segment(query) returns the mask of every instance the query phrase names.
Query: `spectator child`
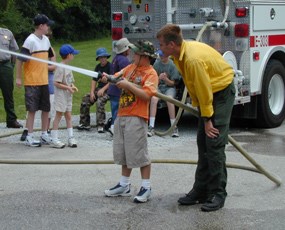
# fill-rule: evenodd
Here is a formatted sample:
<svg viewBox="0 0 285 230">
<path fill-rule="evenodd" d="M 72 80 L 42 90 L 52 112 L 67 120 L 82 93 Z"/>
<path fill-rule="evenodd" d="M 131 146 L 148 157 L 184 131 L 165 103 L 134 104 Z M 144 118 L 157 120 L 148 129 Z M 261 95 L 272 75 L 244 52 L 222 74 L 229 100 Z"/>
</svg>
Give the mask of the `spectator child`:
<svg viewBox="0 0 285 230">
<path fill-rule="evenodd" d="M 16 65 L 17 69 L 16 74 L 16 85 L 21 88 L 22 84 L 22 71 L 24 74 L 25 98 L 26 110 L 28 111 L 26 123 L 26 128 L 28 129 L 28 133 L 26 137 L 25 144 L 29 146 L 36 147 L 41 146 L 41 143 L 50 143 L 50 138 L 47 132 L 48 119 L 50 108 L 48 81 L 48 64 L 28 59 L 29 58 L 18 57 Z M 34 23 L 35 29 L 34 33 L 30 34 L 24 42 L 20 52 L 26 55 L 47 60 L 54 56 L 48 36 L 44 36 L 48 33 L 49 27 L 53 22 L 44 14 L 38 14 L 34 19 Z M 35 114 L 38 109 L 42 111 L 41 117 L 42 129 L 41 141 L 35 140 L 33 136 L 33 130 Z"/>
<path fill-rule="evenodd" d="M 106 121 L 105 106 L 109 98 L 107 91 L 109 84 L 107 83 L 103 83 L 100 78 L 99 80 L 94 78 L 91 82 L 91 88 L 90 93 L 85 95 L 82 99 L 82 102 L 80 108 L 80 121 L 78 126 L 78 130 L 90 130 L 91 126 L 90 125 L 90 108 L 96 101 L 96 119 L 97 129 L 98 133 L 104 133 L 104 126 Z M 96 65 L 95 70 L 97 72 L 101 72 L 101 73 L 105 72 L 110 74 L 111 68 L 111 63 L 107 60 L 111 55 L 108 54 L 105 48 L 98 48 L 96 51 L 96 61 L 99 60 L 99 64 Z"/>
<path fill-rule="evenodd" d="M 181 77 L 176 67 L 171 59 L 167 56 L 163 55 L 163 52 L 160 50 L 158 51 L 159 57 L 155 62 L 153 66 L 157 73 L 159 77 L 159 81 L 158 90 L 159 92 L 173 98 L 177 97 L 176 96 L 176 85 L 180 79 Z M 153 96 L 151 100 L 150 111 L 150 116 L 148 132 L 148 136 L 150 137 L 154 135 L 155 119 L 156 118 L 157 106 L 159 99 L 158 97 L 154 96 Z M 175 105 L 169 102 L 166 102 L 167 104 L 170 121 L 171 125 L 175 122 Z M 172 134 L 172 137 L 179 137 L 178 129 L 179 128 L 175 127 Z"/>
<path fill-rule="evenodd" d="M 50 133 L 50 126 L 55 115 L 54 106 L 54 73 L 56 69 L 56 66 L 54 65 L 49 64 L 48 67 L 48 77 L 50 100 L 50 104 L 51 106 L 49 115 L 48 126 L 48 133 Z M 50 57 L 50 61 L 56 62 L 56 57 L 54 49 L 52 48 L 54 55 L 51 59 Z M 52 37 L 52 32 L 50 29 L 47 35 L 49 39 Z"/>
<path fill-rule="evenodd" d="M 77 142 L 73 136 L 72 115 L 72 99 L 73 93 L 78 91 L 77 87 L 74 84 L 74 79 L 72 71 L 61 67 L 57 67 L 54 76 L 54 84 L 55 88 L 54 95 L 54 108 L 56 112 L 53 123 L 53 129 L 51 133 L 52 139 L 51 143 L 52 147 L 59 148 L 64 148 L 65 144 L 58 139 L 58 126 L 63 114 L 65 117 L 68 135 L 68 147 L 77 147 Z M 62 59 L 62 64 L 67 64 L 74 59 L 74 55 L 79 54 L 79 51 L 75 50 L 70 44 L 65 44 L 61 46 L 59 53 Z"/>
<path fill-rule="evenodd" d="M 54 100 L 54 85 L 53 81 L 54 77 L 54 72 L 56 68 L 56 66 L 54 65 L 48 64 L 48 85 L 49 89 L 50 105 L 50 110 L 48 119 L 47 132 L 49 135 L 50 133 L 50 125 L 55 113 L 53 104 Z M 25 141 L 27 134 L 28 136 L 28 130 L 26 126 L 23 131 L 20 139 L 21 141 Z M 48 59 L 51 61 L 56 62 L 56 55 L 54 49 L 51 47 L 53 54 L 53 56 Z M 50 27 L 49 26 L 48 33 L 45 35 L 50 39 L 52 35 L 52 33 Z M 45 144 L 49 144 L 48 142 L 44 142 Z"/>
<path fill-rule="evenodd" d="M 119 40 L 114 44 L 114 50 L 116 54 L 112 62 L 112 74 L 118 72 L 125 67 L 130 64 L 130 62 L 128 58 L 129 52 L 129 47 L 130 43 L 127 38 L 123 38 Z M 108 91 L 107 92 L 110 98 L 111 110 L 112 118 L 111 127 L 111 131 L 113 134 L 114 126 L 114 122 L 117 116 L 118 109 L 119 105 L 119 100 L 121 92 L 121 91 L 115 84 L 111 84 L 109 83 Z"/>
</svg>

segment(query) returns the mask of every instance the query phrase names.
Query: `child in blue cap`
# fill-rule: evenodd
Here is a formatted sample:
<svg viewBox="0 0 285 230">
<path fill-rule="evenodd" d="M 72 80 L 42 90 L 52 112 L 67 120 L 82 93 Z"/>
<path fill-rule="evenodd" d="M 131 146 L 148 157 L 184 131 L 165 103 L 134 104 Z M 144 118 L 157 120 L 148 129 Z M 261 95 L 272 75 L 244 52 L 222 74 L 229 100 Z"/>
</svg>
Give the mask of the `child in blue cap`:
<svg viewBox="0 0 285 230">
<path fill-rule="evenodd" d="M 83 96 L 82 101 L 80 107 L 80 119 L 78 127 L 77 125 L 78 130 L 91 130 L 90 121 L 91 123 L 90 114 L 90 107 L 96 103 L 96 119 L 97 129 L 98 133 L 104 133 L 104 128 L 106 120 L 105 106 L 109 98 L 109 94 L 108 96 L 107 91 L 109 84 L 101 81 L 101 79 L 97 79 L 93 78 L 91 81 L 91 85 L 90 92 Z M 94 70 L 95 72 L 99 72 L 103 73 L 104 72 L 110 74 L 111 72 L 111 64 L 108 60 L 111 55 L 107 53 L 106 48 L 102 47 L 96 50 L 96 61 L 99 61 Z"/>
<path fill-rule="evenodd" d="M 65 144 L 58 139 L 58 129 L 59 123 L 63 114 L 65 118 L 68 134 L 68 147 L 77 147 L 77 142 L 73 136 L 72 115 L 72 99 L 73 93 L 78 91 L 77 87 L 74 84 L 74 79 L 72 71 L 63 67 L 57 67 L 54 77 L 54 84 L 55 88 L 54 97 L 54 108 L 56 112 L 55 117 L 53 123 L 53 129 L 51 135 L 52 137 L 51 146 L 55 148 L 64 148 Z M 74 49 L 71 45 L 65 44 L 61 46 L 59 53 L 62 59 L 62 64 L 67 64 L 74 59 L 74 55 L 79 54 L 79 51 Z"/>
</svg>

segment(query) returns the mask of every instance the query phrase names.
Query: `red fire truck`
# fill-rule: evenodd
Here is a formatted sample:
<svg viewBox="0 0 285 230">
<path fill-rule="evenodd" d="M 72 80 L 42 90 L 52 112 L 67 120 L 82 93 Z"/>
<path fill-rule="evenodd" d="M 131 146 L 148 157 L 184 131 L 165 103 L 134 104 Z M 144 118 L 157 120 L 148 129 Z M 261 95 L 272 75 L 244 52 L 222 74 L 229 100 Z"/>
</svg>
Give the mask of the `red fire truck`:
<svg viewBox="0 0 285 230">
<path fill-rule="evenodd" d="M 156 37 L 156 32 L 164 25 L 168 23 L 174 23 L 182 27 L 184 39 L 195 39 L 210 45 L 219 51 L 235 70 L 235 84 L 237 91 L 233 113 L 233 117 L 239 118 L 252 119 L 257 126 L 270 128 L 279 126 L 285 119 L 285 15 L 285 1 L 277 0 L 267 1 L 263 0 L 152 0 L 111 0 L 112 39 L 115 41 L 123 37 L 127 37 L 132 42 L 142 38 L 152 41 L 158 49 L 159 47 Z"/>
</svg>

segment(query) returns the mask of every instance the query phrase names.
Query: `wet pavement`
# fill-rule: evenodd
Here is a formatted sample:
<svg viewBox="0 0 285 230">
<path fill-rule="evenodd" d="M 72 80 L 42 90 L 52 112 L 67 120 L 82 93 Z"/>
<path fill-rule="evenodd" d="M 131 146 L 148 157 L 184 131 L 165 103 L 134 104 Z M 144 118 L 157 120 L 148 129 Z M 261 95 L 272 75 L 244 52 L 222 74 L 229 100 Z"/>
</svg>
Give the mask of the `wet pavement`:
<svg viewBox="0 0 285 230">
<path fill-rule="evenodd" d="M 21 130 L 10 130 L 0 126 L 0 160 L 14 160 L 26 162 L 31 160 L 61 162 L 63 164 L 0 164 L 1 181 L 0 186 L 0 229 L 57 229 L 168 229 L 231 230 L 240 229 L 249 230 L 285 229 L 285 214 L 284 185 L 278 186 L 262 174 L 233 168 L 228 168 L 228 183 L 227 187 L 228 195 L 224 208 L 216 212 L 206 213 L 200 211 L 201 205 L 187 206 L 178 206 L 177 199 L 189 191 L 194 180 L 195 165 L 186 163 L 197 159 L 196 134 L 196 119 L 190 115 L 185 113 L 179 123 L 180 138 L 173 138 L 169 136 L 149 138 L 149 149 L 152 159 L 159 160 L 185 161 L 186 164 L 162 163 L 153 163 L 152 168 L 152 195 L 150 201 L 144 204 L 135 204 L 132 200 L 133 196 L 139 191 L 140 183 L 139 169 L 134 169 L 131 178 L 132 188 L 132 197 L 118 198 L 108 198 L 103 195 L 104 190 L 116 184 L 120 176 L 120 167 L 112 164 L 112 140 L 108 134 L 98 134 L 94 128 L 91 132 L 73 130 L 79 143 L 78 148 L 54 149 L 44 145 L 40 148 L 29 148 L 19 141 Z M 231 136 L 263 167 L 277 178 L 285 180 L 285 123 L 280 127 L 273 129 L 261 129 L 233 127 L 230 131 Z M 227 162 L 245 166 L 254 167 L 230 144 L 226 147 L 227 157 Z M 162 130 L 167 129 L 167 121 L 163 120 L 158 123 L 158 128 Z M 64 137 L 66 130 L 61 130 L 60 135 Z"/>
</svg>

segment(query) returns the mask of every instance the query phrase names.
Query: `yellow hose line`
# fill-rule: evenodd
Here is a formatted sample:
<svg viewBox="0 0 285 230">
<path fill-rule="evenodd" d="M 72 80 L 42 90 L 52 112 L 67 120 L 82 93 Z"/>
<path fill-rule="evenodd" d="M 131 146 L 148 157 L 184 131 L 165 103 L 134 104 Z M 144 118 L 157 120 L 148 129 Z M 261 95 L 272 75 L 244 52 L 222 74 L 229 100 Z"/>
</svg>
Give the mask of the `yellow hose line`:
<svg viewBox="0 0 285 230">
<path fill-rule="evenodd" d="M 164 136 L 170 134 L 174 129 L 180 119 L 182 115 L 182 112 L 185 110 L 182 108 L 180 106 L 176 116 L 175 121 L 170 127 L 169 129 L 163 132 L 155 131 L 155 134 L 159 136 Z M 181 101 L 182 104 L 185 104 L 187 98 L 188 92 L 185 86 L 184 89 L 183 95 Z M 158 94 L 155 96 L 161 97 L 160 93 L 156 93 Z"/>
<path fill-rule="evenodd" d="M 229 142 L 257 169 L 249 168 L 244 166 L 238 165 L 234 168 L 244 169 L 260 173 L 264 175 L 278 186 L 280 186 L 282 182 L 280 178 L 270 173 L 266 170 L 260 165 L 247 153 L 245 149 L 241 146 L 229 135 L 228 136 Z M 110 164 L 114 161 L 89 161 L 91 160 L 85 161 L 44 161 L 24 160 L 0 160 L 0 164 Z M 194 108 L 172 98 L 159 93 L 155 95 L 162 99 L 170 102 L 188 111 L 197 117 L 198 115 L 198 111 L 194 109 Z M 0 138 L 18 134 L 19 134 L 23 131 L 19 129 L 19 131 L 8 134 L 1 135 Z M 179 164 L 197 164 L 193 161 L 183 161 Z M 168 163 L 167 160 L 160 160 L 163 162 L 159 162 L 159 160 L 153 160 L 153 163 Z M 178 164 L 180 162 L 177 160 L 170 160 L 169 164 L 170 163 L 174 163 Z"/>
<path fill-rule="evenodd" d="M 13 130 L 13 131 L 2 134 L 0 134 L 0 138 L 3 138 L 15 135 L 22 134 L 23 130 L 24 129 L 19 129 L 17 130 Z M 41 131 L 41 128 L 34 128 L 33 131 Z M 59 130 L 64 129 L 66 129 L 66 127 L 58 127 Z M 91 125 L 91 127 L 94 127 L 92 128 L 96 127 L 95 125 Z M 76 126 L 73 126 L 73 128 L 76 128 Z"/>
<path fill-rule="evenodd" d="M 21 129 L 20 130 L 14 131 L 14 130 L 11 132 L 7 132 L 3 134 L 0 134 L 0 138 L 3 138 L 15 135 L 20 134 L 24 131 Z M 37 131 L 36 129 L 35 131 Z"/>
<path fill-rule="evenodd" d="M 0 159 L 0 164 L 32 164 L 37 165 L 35 164 L 42 165 L 67 165 L 86 164 L 114 164 L 113 160 L 29 160 L 19 159 L 15 160 L 9 159 L 2 159 L 1 161 Z M 154 159 L 151 161 L 153 165 L 154 164 L 197 164 L 197 160 L 188 160 L 168 159 Z M 252 167 L 240 165 L 232 163 L 226 163 L 227 167 L 230 168 L 241 169 L 251 171 L 253 172 L 260 173 L 260 171 Z"/>
<path fill-rule="evenodd" d="M 266 176 L 268 178 L 279 186 L 280 186 L 282 181 L 281 180 L 280 178 L 271 174 L 266 170 L 251 157 L 230 135 L 228 135 L 229 141 L 248 161 L 253 165 L 254 165 L 256 169 Z"/>
<path fill-rule="evenodd" d="M 279 186 L 281 185 L 281 180 L 279 177 L 275 176 L 274 176 L 267 171 L 260 165 L 247 153 L 245 149 L 241 146 L 229 135 L 228 136 L 229 142 L 248 160 L 251 164 L 255 166 L 257 170 Z M 157 93 L 156 96 L 163 100 L 168 101 L 188 111 L 193 115 L 197 117 L 198 117 L 198 111 L 192 107 L 185 104 L 179 101 L 164 95 L 160 93 Z"/>
<path fill-rule="evenodd" d="M 282 185 L 281 184 L 281 179 L 278 177 L 270 173 L 266 170 L 260 165 L 247 153 L 245 149 L 243 149 L 229 134 L 228 136 L 229 142 L 257 169 L 250 168 L 243 166 L 239 165 L 235 165 L 237 166 L 236 168 L 253 171 L 256 172 L 260 173 L 264 175 L 278 186 Z M 89 161 L 91 160 L 85 161 L 44 161 L 22 160 L 1 160 L 0 158 L 0 164 L 44 164 L 81 164 L 110 164 L 114 162 L 112 161 Z M 183 103 L 179 101 L 160 93 L 157 93 L 156 96 L 166 101 L 170 102 L 183 109 L 189 111 L 189 112 L 197 117 L 198 115 L 198 111 L 194 108 Z M 1 135 L 0 138 L 2 137 L 14 135 L 23 132 L 21 131 L 17 131 L 19 132 L 15 132 L 8 134 Z M 179 164 L 196 164 L 196 162 L 192 161 L 184 161 L 184 160 Z M 161 162 L 158 161 L 160 160 L 153 160 L 153 163 L 168 163 L 167 160 L 161 160 Z M 169 164 L 170 163 L 174 163 L 178 164 L 180 162 L 177 160 L 170 160 Z"/>
</svg>

